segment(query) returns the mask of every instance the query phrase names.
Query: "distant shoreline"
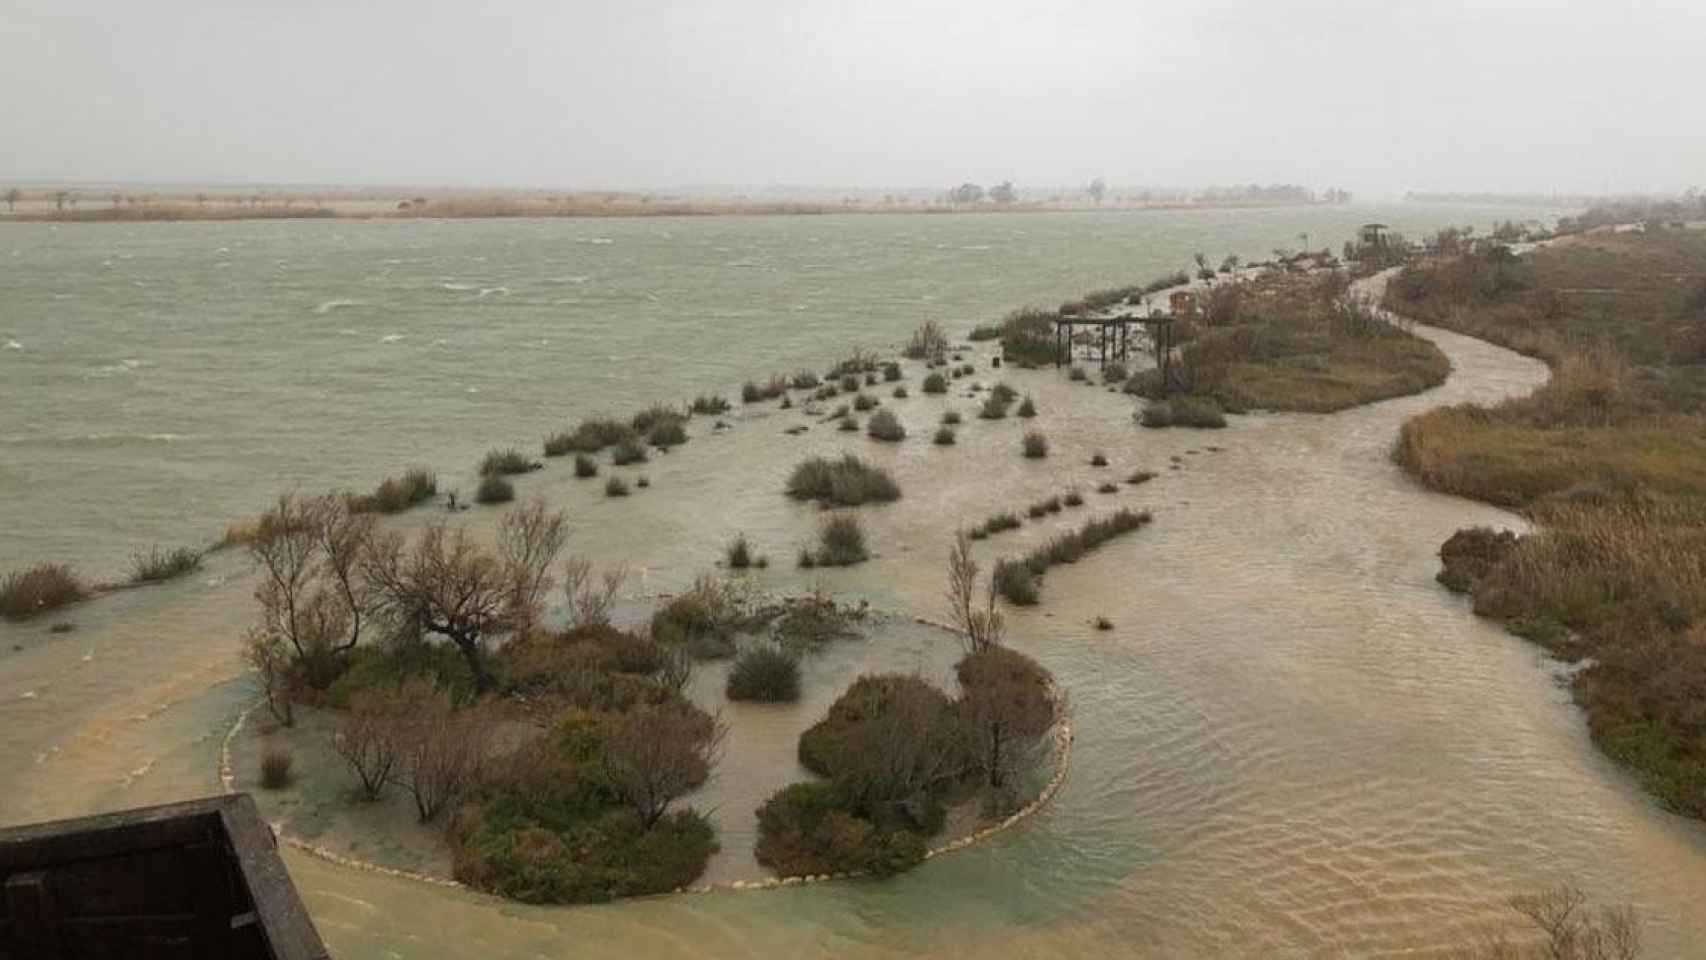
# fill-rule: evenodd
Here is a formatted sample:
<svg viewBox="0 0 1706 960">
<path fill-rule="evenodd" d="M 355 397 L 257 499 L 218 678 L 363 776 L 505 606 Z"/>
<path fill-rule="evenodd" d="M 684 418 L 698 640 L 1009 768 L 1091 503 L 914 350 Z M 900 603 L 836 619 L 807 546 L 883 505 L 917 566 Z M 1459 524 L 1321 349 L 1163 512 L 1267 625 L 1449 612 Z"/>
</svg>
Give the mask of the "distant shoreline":
<svg viewBox="0 0 1706 960">
<path fill-rule="evenodd" d="M 0 211 L 0 223 L 115 223 L 309 219 L 373 220 L 761 216 L 1036 213 L 1267 209 L 1343 206 L 1331 203 L 1181 200 L 1104 203 L 1038 201 L 1009 203 L 867 202 L 837 203 L 694 200 L 649 201 L 627 198 L 606 201 L 575 198 L 554 201 L 529 198 L 495 197 L 389 201 L 373 200 L 316 202 L 297 200 L 251 204 L 227 200 L 200 202 L 163 202 L 93 206 L 87 197 L 80 208 L 57 209 L 51 200 L 33 198 L 19 203 L 26 208 L 15 212 Z"/>
</svg>

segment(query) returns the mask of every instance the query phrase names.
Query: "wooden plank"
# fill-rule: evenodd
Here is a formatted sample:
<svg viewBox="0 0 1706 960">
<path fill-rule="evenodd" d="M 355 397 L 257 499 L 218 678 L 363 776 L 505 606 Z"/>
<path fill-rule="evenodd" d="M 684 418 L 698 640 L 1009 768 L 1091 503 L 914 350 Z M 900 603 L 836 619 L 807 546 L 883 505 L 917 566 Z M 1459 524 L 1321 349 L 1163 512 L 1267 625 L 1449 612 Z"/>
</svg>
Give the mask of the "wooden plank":
<svg viewBox="0 0 1706 960">
<path fill-rule="evenodd" d="M 221 812 L 226 834 L 236 851 L 238 868 L 275 960 L 329 960 L 330 954 L 317 933 L 276 849 L 276 839 L 261 818 L 250 796 L 238 793 Z"/>
<path fill-rule="evenodd" d="M 16 874 L 5 879 L 5 895 L 12 920 L 11 941 L 20 956 L 36 957 L 40 960 L 59 960 L 63 955 L 60 945 L 58 914 L 52 893 L 48 874 L 43 870 Z"/>
</svg>

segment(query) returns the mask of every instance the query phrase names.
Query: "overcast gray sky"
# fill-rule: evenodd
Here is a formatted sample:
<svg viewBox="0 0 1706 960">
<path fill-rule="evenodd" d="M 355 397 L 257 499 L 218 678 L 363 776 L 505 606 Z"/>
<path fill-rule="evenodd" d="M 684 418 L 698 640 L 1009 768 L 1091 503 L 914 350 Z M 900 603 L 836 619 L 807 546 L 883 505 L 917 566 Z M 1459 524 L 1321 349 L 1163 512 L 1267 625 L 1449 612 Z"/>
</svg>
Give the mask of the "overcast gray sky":
<svg viewBox="0 0 1706 960">
<path fill-rule="evenodd" d="M 542 0 L 0 0 L 0 177 L 525 185 L 560 188 L 653 188 L 684 184 L 918 186 L 1013 179 L 1022 189 L 1105 177 L 1117 185 L 1291 181 L 1382 194 L 1412 189 L 1601 191 L 1672 190 L 1706 181 L 1706 0 L 1414 0 L 1356 3 L 1327 0 L 992 0 L 976 4 L 913 0 L 727 0 L 720 2 Z"/>
</svg>

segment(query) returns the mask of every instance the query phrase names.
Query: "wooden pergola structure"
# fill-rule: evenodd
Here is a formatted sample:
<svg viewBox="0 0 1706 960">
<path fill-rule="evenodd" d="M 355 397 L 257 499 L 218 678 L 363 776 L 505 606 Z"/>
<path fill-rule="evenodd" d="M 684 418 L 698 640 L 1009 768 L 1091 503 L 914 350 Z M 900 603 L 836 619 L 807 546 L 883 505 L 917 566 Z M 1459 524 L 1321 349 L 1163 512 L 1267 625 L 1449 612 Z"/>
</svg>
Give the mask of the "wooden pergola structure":
<svg viewBox="0 0 1706 960">
<path fill-rule="evenodd" d="M 1056 367 L 1072 363 L 1074 347 L 1082 340 L 1088 344 L 1087 358 L 1096 360 L 1104 367 L 1111 362 L 1127 362 L 1131 348 L 1131 328 L 1138 325 L 1149 335 L 1153 352 L 1164 383 L 1168 377 L 1172 347 L 1172 332 L 1176 316 L 1155 312 L 1146 317 L 1130 314 L 1107 317 L 1064 315 L 1056 318 Z"/>
</svg>

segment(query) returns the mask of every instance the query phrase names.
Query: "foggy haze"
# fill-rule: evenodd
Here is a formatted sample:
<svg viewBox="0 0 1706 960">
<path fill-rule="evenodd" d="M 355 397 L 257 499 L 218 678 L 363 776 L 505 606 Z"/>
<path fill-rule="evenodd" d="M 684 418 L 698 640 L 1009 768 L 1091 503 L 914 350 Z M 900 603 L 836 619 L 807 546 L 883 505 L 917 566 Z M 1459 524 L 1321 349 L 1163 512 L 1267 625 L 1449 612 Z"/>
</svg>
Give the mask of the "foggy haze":
<svg viewBox="0 0 1706 960">
<path fill-rule="evenodd" d="M 1706 4 L 1687 0 L 1580 3 L 1458 0 L 1353 4 L 1316 0 L 1079 0 L 951 4 L 921 0 L 747 0 L 721 3 L 380 0 L 358 4 L 323 0 L 0 0 L 0 177 L 445 184 L 634 189 L 691 185 L 945 188 L 961 181 L 1013 180 L 1022 192 L 1103 177 L 1116 186 L 1291 182 L 1383 195 L 1412 190 L 1613 192 L 1680 189 L 1706 181 L 1706 142 L 1698 99 L 1706 84 Z"/>
</svg>

